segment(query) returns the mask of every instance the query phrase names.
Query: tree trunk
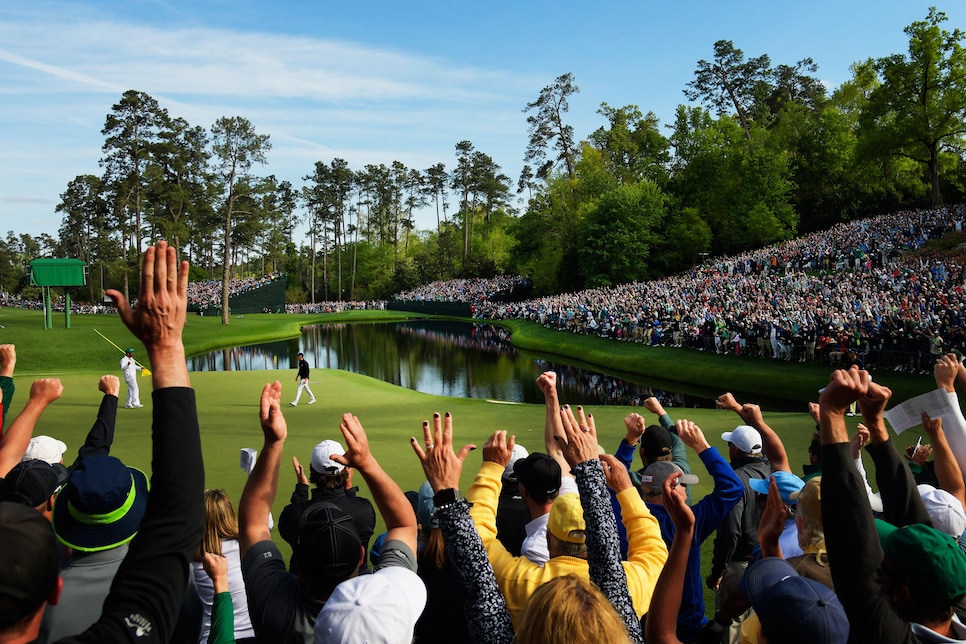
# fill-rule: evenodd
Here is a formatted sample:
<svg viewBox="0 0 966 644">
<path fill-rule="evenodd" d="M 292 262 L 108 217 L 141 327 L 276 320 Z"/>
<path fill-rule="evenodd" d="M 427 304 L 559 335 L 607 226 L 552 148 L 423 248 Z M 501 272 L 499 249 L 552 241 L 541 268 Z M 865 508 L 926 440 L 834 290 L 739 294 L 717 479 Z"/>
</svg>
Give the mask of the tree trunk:
<svg viewBox="0 0 966 644">
<path fill-rule="evenodd" d="M 931 204 L 934 209 L 942 205 L 942 201 L 940 187 L 940 176 L 938 155 L 939 157 L 938 143 L 933 143 L 930 148 L 929 168 L 931 183 Z"/>
<path fill-rule="evenodd" d="M 221 318 L 222 324 L 230 324 L 229 299 L 230 286 L 231 244 L 230 240 L 231 228 L 231 218 L 232 200 L 230 196 L 226 216 L 224 236 L 224 252 L 221 307 L 222 311 Z"/>
</svg>

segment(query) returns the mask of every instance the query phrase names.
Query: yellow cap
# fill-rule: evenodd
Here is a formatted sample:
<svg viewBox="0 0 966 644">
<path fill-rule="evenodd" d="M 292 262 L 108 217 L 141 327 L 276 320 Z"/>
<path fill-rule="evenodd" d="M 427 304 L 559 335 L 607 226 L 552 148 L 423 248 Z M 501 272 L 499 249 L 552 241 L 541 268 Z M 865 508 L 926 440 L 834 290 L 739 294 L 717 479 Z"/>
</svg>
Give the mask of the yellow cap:
<svg viewBox="0 0 966 644">
<path fill-rule="evenodd" d="M 579 496 L 577 493 L 568 493 L 559 496 L 555 499 L 549 514 L 548 529 L 552 535 L 564 542 L 583 544 L 586 539 L 585 534 L 586 528 Z"/>
</svg>

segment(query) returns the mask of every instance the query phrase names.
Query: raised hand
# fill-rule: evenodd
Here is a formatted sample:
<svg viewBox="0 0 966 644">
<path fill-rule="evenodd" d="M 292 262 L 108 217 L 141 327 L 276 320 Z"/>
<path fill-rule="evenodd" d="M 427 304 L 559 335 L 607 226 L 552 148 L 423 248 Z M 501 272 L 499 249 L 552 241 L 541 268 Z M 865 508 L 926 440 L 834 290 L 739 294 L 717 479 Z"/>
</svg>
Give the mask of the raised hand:
<svg viewBox="0 0 966 644">
<path fill-rule="evenodd" d="M 686 487 L 678 484 L 678 479 L 683 473 L 676 472 L 669 475 L 662 484 L 663 499 L 664 505 L 675 526 L 675 531 L 692 531 L 696 522 L 693 512 L 686 502 Z"/>
<path fill-rule="evenodd" d="M 410 440 L 413 448 L 422 465 L 427 480 L 435 492 L 445 489 L 458 488 L 462 467 L 466 457 L 477 446 L 470 444 L 464 445 L 458 453 L 454 452 L 452 418 L 447 412 L 441 425 L 440 413 L 434 413 L 432 428 L 429 421 L 422 421 L 423 437 L 425 448 L 421 447 L 414 436 Z"/>
<path fill-rule="evenodd" d="M 769 480 L 769 492 L 766 497 L 765 506 L 760 517 L 758 529 L 758 540 L 761 545 L 764 556 L 782 556 L 778 543 L 789 514 L 789 509 L 782 500 L 775 477 L 771 476 Z"/>
<path fill-rule="evenodd" d="M 617 493 L 630 488 L 633 486 L 630 476 L 624 464 L 613 455 L 603 454 L 599 456 L 605 476 L 606 483 L 610 489 Z"/>
<path fill-rule="evenodd" d="M 742 407 L 730 392 L 727 392 L 719 396 L 715 401 L 716 406 L 719 408 L 736 412 L 736 413 L 740 413 Z"/>
<path fill-rule="evenodd" d="M 506 430 L 496 430 L 486 442 L 483 447 L 483 460 L 497 463 L 505 468 L 509 464 L 515 442 L 515 435 L 508 438 Z"/>
<path fill-rule="evenodd" d="M 627 431 L 625 441 L 630 445 L 636 445 L 645 431 L 646 425 L 644 418 L 640 414 L 632 413 L 624 418 L 624 423 Z"/>
<path fill-rule="evenodd" d="M 362 425 L 358 418 L 350 413 L 344 413 L 340 424 L 340 428 L 346 443 L 345 455 L 330 454 L 331 459 L 341 464 L 358 469 L 364 472 L 371 461 L 375 460 L 370 450 L 368 438 Z"/>
<path fill-rule="evenodd" d="M 117 397 L 119 393 L 119 377 L 112 375 L 105 375 L 100 378 L 98 385 L 98 390 L 107 395 L 111 395 Z"/>
<path fill-rule="evenodd" d="M 694 451 L 699 454 L 711 446 L 700 428 L 694 422 L 684 419 L 676 421 L 676 432 L 683 442 Z"/>
<path fill-rule="evenodd" d="M 819 401 L 822 413 L 844 414 L 849 405 L 867 394 L 869 387 L 869 378 L 867 372 L 859 370 L 856 365 L 847 370 L 839 369 L 834 371 L 830 376 L 829 385 L 822 390 Z"/>
<path fill-rule="evenodd" d="M 297 483 L 303 485 L 309 485 L 309 480 L 305 474 L 303 466 L 300 463 L 297 457 L 293 456 L 292 459 L 294 471 L 297 479 Z"/>
<path fill-rule="evenodd" d="M 0 344 L 0 376 L 13 377 L 16 361 L 16 352 L 14 344 Z"/>
<path fill-rule="evenodd" d="M 572 467 L 580 463 L 597 458 L 599 454 L 596 430 L 593 415 L 585 415 L 582 406 L 578 406 L 578 416 L 574 416 L 573 411 L 569 405 L 565 405 L 560 411 L 560 416 L 567 438 L 567 444 L 558 439 L 562 452 L 568 463 Z"/>
<path fill-rule="evenodd" d="M 280 402 L 282 387 L 280 381 L 264 385 L 261 395 L 259 415 L 261 426 L 266 442 L 283 442 L 287 436 L 287 424 L 281 411 Z"/>
<path fill-rule="evenodd" d="M 45 406 L 60 398 L 63 392 L 63 387 L 59 378 L 43 378 L 33 381 L 29 395 L 29 400 L 40 403 Z"/>
<path fill-rule="evenodd" d="M 545 371 L 537 378 L 536 382 L 539 388 L 544 394 L 546 396 L 556 395 L 556 382 L 557 374 L 553 371 Z"/>
<path fill-rule="evenodd" d="M 187 302 L 188 262 L 177 263 L 177 251 L 162 240 L 155 247 L 148 247 L 143 256 L 138 304 L 133 310 L 122 293 L 110 288 L 105 293 L 113 300 L 122 320 L 135 336 L 143 342 L 150 353 L 153 349 L 180 346 L 182 341 L 181 334 L 186 318 Z"/>
</svg>

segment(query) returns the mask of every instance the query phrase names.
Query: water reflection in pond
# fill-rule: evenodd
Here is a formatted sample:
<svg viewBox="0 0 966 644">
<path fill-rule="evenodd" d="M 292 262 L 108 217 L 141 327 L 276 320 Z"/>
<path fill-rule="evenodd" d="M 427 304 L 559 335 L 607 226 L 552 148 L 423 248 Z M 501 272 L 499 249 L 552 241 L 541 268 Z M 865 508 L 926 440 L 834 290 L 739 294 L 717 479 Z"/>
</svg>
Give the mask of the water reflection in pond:
<svg viewBox="0 0 966 644">
<path fill-rule="evenodd" d="M 615 376 L 546 360 L 534 355 L 516 351 L 509 342 L 509 332 L 497 326 L 446 321 L 422 320 L 394 323 L 362 324 L 334 324 L 303 327 L 301 339 L 228 349 L 189 359 L 189 368 L 195 371 L 269 369 L 295 370 L 296 354 L 301 350 L 313 368 L 341 369 L 365 375 L 417 391 L 439 395 L 517 402 L 542 403 L 544 397 L 534 382 L 543 370 L 557 371 L 562 400 L 574 404 L 601 404 L 634 405 L 651 395 L 657 395 L 665 406 L 709 406 L 709 401 L 656 389 Z"/>
</svg>

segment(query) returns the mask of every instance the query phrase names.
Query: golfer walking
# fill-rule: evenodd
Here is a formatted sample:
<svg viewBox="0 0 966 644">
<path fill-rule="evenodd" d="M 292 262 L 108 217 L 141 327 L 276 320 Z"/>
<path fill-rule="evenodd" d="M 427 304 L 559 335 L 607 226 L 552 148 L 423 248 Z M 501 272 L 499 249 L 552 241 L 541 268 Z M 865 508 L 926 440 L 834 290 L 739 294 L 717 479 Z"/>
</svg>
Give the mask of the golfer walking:
<svg viewBox="0 0 966 644">
<path fill-rule="evenodd" d="M 316 399 L 312 391 L 309 386 L 309 366 L 307 362 L 304 358 L 303 353 L 299 352 L 297 356 L 298 358 L 298 372 L 296 378 L 299 383 L 295 399 L 289 404 L 293 407 L 297 405 L 304 389 L 310 395 L 309 405 L 316 403 Z"/>
</svg>

